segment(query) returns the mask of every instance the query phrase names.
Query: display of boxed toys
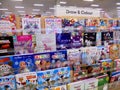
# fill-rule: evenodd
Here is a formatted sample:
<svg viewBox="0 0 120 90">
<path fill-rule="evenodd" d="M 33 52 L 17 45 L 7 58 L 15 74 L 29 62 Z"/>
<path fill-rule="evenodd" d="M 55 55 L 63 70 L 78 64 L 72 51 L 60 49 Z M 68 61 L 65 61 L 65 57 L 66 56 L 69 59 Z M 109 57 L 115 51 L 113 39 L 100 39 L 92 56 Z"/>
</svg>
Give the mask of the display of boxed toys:
<svg viewBox="0 0 120 90">
<path fill-rule="evenodd" d="M 120 70 L 120 59 L 115 59 L 114 61 L 114 65 L 116 69 L 116 70 Z"/>
<path fill-rule="evenodd" d="M 63 86 L 58 86 L 51 89 L 53 90 L 67 90 L 67 89 L 66 85 L 61 85 Z"/>
</svg>

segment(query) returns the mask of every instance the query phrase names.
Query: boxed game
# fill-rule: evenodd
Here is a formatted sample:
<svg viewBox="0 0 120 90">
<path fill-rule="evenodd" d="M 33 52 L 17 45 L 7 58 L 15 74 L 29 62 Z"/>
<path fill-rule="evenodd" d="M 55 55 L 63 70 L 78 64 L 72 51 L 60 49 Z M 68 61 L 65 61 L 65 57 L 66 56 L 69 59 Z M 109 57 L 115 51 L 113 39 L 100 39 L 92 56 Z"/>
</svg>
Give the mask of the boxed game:
<svg viewBox="0 0 120 90">
<path fill-rule="evenodd" d="M 16 81 L 14 76 L 13 75 L 9 75 L 11 76 L 0 77 L 0 90 L 16 90 Z"/>
</svg>

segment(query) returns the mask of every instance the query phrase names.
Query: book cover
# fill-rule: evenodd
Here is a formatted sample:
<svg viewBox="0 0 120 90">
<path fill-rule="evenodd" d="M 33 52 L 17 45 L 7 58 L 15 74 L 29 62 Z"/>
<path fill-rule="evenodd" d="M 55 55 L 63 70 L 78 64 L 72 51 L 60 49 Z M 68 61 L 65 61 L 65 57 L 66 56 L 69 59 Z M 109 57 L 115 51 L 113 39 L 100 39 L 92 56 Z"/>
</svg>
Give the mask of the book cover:
<svg viewBox="0 0 120 90">
<path fill-rule="evenodd" d="M 85 32 L 84 35 L 83 40 L 84 46 L 96 46 L 96 32 Z"/>
<path fill-rule="evenodd" d="M 105 60 L 100 60 L 102 71 L 104 71 L 112 69 L 113 64 L 111 59 L 103 59 Z"/>
<path fill-rule="evenodd" d="M 62 19 L 60 18 L 46 18 L 45 21 L 45 26 L 46 32 L 47 34 L 54 33 L 61 33 L 62 31 Z"/>
<path fill-rule="evenodd" d="M 98 80 L 98 90 L 108 90 L 108 87 L 109 79 L 108 75 L 104 75 L 96 77 Z"/>
<path fill-rule="evenodd" d="M 54 87 L 58 86 L 57 79 L 58 81 L 57 72 L 58 74 L 58 69 L 54 69 L 50 70 L 42 71 L 37 72 L 37 77 L 38 77 L 37 81 L 38 79 L 38 84 L 37 89 L 39 90 L 43 90 L 47 89 L 48 90 Z"/>
<path fill-rule="evenodd" d="M 16 81 L 14 76 L 13 75 L 9 75 L 11 76 L 0 77 L 0 90 L 16 90 Z"/>
<path fill-rule="evenodd" d="M 40 18 L 22 18 L 22 23 L 23 35 L 30 35 L 28 34 L 33 35 L 36 33 L 41 33 L 41 23 Z"/>
<path fill-rule="evenodd" d="M 22 36 L 16 36 L 15 35 L 14 40 L 15 54 L 24 54 L 33 53 L 34 51 L 34 49 L 32 47 L 32 35 L 24 35 Z"/>
<path fill-rule="evenodd" d="M 84 85 L 85 83 L 82 81 L 77 81 L 79 82 L 74 82 L 67 85 L 68 89 L 69 90 L 85 90 Z"/>
<path fill-rule="evenodd" d="M 57 44 L 56 49 L 58 50 L 71 49 L 71 33 L 57 33 L 56 36 L 56 46 Z"/>
<path fill-rule="evenodd" d="M 68 64 L 67 55 L 67 51 L 65 50 L 61 51 L 52 52 L 50 53 L 51 63 L 51 69 L 63 67 L 70 65 Z"/>
<path fill-rule="evenodd" d="M 4 57 L 0 57 L 0 76 L 4 76 L 11 75 L 14 73 L 14 70 L 12 66 L 13 64 L 13 57 L 12 56 L 6 57 L 8 56 Z"/>
<path fill-rule="evenodd" d="M 13 60 L 14 64 L 13 62 L 13 67 L 15 71 L 14 70 L 15 74 L 19 73 L 23 73 L 35 71 L 35 67 L 34 56 L 32 55 L 22 55 L 20 56 L 13 56 Z"/>
<path fill-rule="evenodd" d="M 71 32 L 71 42 L 72 46 L 71 44 L 72 48 L 78 48 L 82 47 L 83 43 L 82 32 L 77 30 L 73 30 L 75 31 Z"/>
<path fill-rule="evenodd" d="M 56 51 L 56 42 L 55 33 L 49 34 L 43 34 L 37 33 L 36 36 L 36 46 L 38 54 L 40 52 L 47 52 Z"/>
<path fill-rule="evenodd" d="M 97 49 L 97 60 L 109 59 L 107 58 L 111 57 L 109 55 L 109 47 L 102 46 L 98 46 Z"/>
<path fill-rule="evenodd" d="M 119 59 L 119 45 L 117 44 L 113 44 L 111 45 L 110 45 L 109 49 L 110 59 L 115 60 L 115 59 Z"/>
<path fill-rule="evenodd" d="M 14 50 L 13 37 L 11 36 L 2 36 L 4 37 L 0 37 L 0 56 L 13 55 L 14 55 Z"/>
<path fill-rule="evenodd" d="M 26 89 L 29 90 L 30 90 L 31 87 L 32 88 L 36 86 L 37 84 L 37 76 L 36 72 L 30 72 L 28 73 L 17 74 L 15 75 L 16 79 L 17 88 L 18 90 L 21 89 L 26 90 Z M 34 90 L 33 88 L 32 90 Z M 23 88 L 24 88 L 25 89 L 23 89 Z M 29 89 L 28 89 L 28 88 L 29 88 Z"/>
<path fill-rule="evenodd" d="M 120 70 L 120 59 L 115 59 L 114 62 L 114 68 L 116 68 L 116 70 Z"/>
<path fill-rule="evenodd" d="M 54 88 L 51 89 L 53 90 L 67 90 L 67 89 L 66 85 L 60 85 L 62 86 L 58 86 Z"/>
<path fill-rule="evenodd" d="M 63 68 L 58 68 L 57 77 L 58 81 L 57 79 L 58 83 L 57 81 L 58 85 L 65 85 L 69 83 L 70 83 L 71 78 L 70 71 L 70 67 L 61 67 Z"/>
<path fill-rule="evenodd" d="M 91 79 L 87 79 L 84 81 L 85 85 L 83 86 L 85 86 L 85 90 L 97 90 L 98 84 L 98 79 L 94 78 L 89 78 Z"/>
<path fill-rule="evenodd" d="M 102 39 L 101 37 L 102 45 L 107 46 L 111 44 L 113 44 L 113 32 L 102 32 L 101 35 Z"/>
<path fill-rule="evenodd" d="M 82 58 L 82 64 L 89 65 L 95 64 L 98 63 L 97 58 L 97 47 L 86 47 L 81 49 L 82 55 L 81 54 Z"/>
<path fill-rule="evenodd" d="M 50 56 L 50 53 L 42 53 L 38 54 L 34 54 L 34 58 L 36 69 L 36 71 L 41 71 L 51 69 L 51 63 L 50 58 L 51 60 Z"/>
</svg>

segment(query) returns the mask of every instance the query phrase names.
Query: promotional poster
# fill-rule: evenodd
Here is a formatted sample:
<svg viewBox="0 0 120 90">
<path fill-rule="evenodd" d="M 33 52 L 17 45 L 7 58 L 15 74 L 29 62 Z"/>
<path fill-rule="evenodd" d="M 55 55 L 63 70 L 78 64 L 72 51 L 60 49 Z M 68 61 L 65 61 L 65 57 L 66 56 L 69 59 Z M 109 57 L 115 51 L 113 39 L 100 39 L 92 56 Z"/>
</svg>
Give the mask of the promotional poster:
<svg viewBox="0 0 120 90">
<path fill-rule="evenodd" d="M 14 64 L 13 62 L 13 67 L 15 71 L 15 74 L 19 73 L 23 73 L 35 71 L 35 69 L 34 56 L 32 55 L 23 55 L 19 56 L 13 56 L 13 60 Z"/>
<path fill-rule="evenodd" d="M 10 75 L 14 74 L 14 70 L 12 66 L 13 64 L 13 57 L 11 56 L 7 57 L 0 57 L 0 76 L 3 76 Z"/>
<path fill-rule="evenodd" d="M 101 37 L 102 45 L 107 46 L 111 44 L 113 44 L 113 32 L 102 32 L 101 35 L 102 39 Z"/>
<path fill-rule="evenodd" d="M 83 39 L 84 45 L 85 46 L 96 46 L 96 32 L 85 32 L 84 35 Z"/>
<path fill-rule="evenodd" d="M 61 33 L 62 31 L 62 22 L 61 18 L 46 18 L 45 21 L 45 26 L 46 32 L 47 34 L 56 33 Z"/>
<path fill-rule="evenodd" d="M 50 53 L 43 53 L 39 54 L 34 54 L 34 60 L 36 68 L 37 71 L 41 71 L 51 69 L 51 64 L 50 57 Z"/>
<path fill-rule="evenodd" d="M 22 23 L 23 35 L 34 35 L 36 33 L 40 33 L 41 31 L 41 23 L 40 18 L 22 18 Z"/>
<path fill-rule="evenodd" d="M 11 36 L 6 36 L 4 37 L 0 37 L 0 56 L 13 55 L 14 55 L 14 50 L 13 37 Z"/>
<path fill-rule="evenodd" d="M 49 34 L 41 34 L 37 33 L 36 36 L 36 46 L 38 54 L 40 52 L 47 52 L 56 51 L 56 44 L 55 33 Z"/>
<path fill-rule="evenodd" d="M 11 76 L 0 77 L 0 90 L 16 90 L 16 81 L 14 76 L 13 75 L 9 75 Z"/>
<path fill-rule="evenodd" d="M 16 74 L 15 78 L 16 76 L 16 80 L 17 88 L 18 90 L 24 88 L 22 87 L 27 88 L 29 88 L 29 89 L 26 90 L 31 90 L 30 89 L 30 84 L 31 86 L 32 84 L 34 88 L 37 83 L 37 76 L 36 72 L 28 72 L 30 73 L 17 74 Z M 25 90 L 27 89 L 23 89 Z M 33 88 L 33 90 L 34 90 L 34 89 Z"/>
<path fill-rule="evenodd" d="M 63 67 L 65 67 L 69 65 L 68 63 L 67 56 L 67 51 L 65 50 L 61 51 L 52 52 L 50 53 L 51 63 L 51 69 Z"/>
<path fill-rule="evenodd" d="M 33 53 L 34 51 L 33 47 L 32 46 L 32 35 L 23 35 L 21 36 L 14 36 L 14 44 L 15 50 L 15 54 L 24 54 Z"/>
<path fill-rule="evenodd" d="M 56 45 L 57 50 L 60 50 L 71 49 L 72 45 L 71 47 L 71 33 L 57 33 L 56 36 L 56 43 L 57 47 Z"/>
</svg>

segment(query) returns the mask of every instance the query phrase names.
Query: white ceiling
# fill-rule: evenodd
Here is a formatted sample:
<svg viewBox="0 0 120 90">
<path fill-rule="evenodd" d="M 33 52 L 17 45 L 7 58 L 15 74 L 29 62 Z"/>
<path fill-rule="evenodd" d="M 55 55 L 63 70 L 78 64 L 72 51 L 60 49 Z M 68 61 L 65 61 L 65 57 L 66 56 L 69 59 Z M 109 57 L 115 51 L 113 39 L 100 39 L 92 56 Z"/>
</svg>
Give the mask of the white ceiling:
<svg viewBox="0 0 120 90">
<path fill-rule="evenodd" d="M 99 6 L 99 8 L 101 8 L 106 12 L 112 17 L 116 17 L 118 16 L 117 13 L 116 7 L 118 7 L 119 6 L 120 8 L 120 5 L 116 5 L 117 2 L 120 2 L 120 0 L 95 0 L 90 2 L 81 0 L 26 0 L 20 1 L 4 0 L 0 0 L 0 1 L 2 4 L 1 3 L 0 8 L 6 8 L 9 10 L 3 11 L 0 10 L 0 14 L 4 14 L 6 12 L 11 12 L 17 14 L 23 13 L 24 15 L 24 13 L 27 14 L 37 13 L 42 14 L 53 14 L 54 12 L 54 10 L 49 8 L 55 7 L 53 6 L 59 4 L 62 6 L 70 6 L 85 7 L 91 7 L 91 4 L 98 4 Z M 35 6 L 32 4 L 44 4 L 44 6 Z M 23 6 L 25 7 L 20 9 L 14 7 L 16 6 Z M 60 1 L 64 1 L 68 3 L 65 4 L 60 4 Z M 34 11 L 31 9 L 40 9 L 40 11 Z M 19 11 L 26 11 L 24 12 L 17 12 Z M 95 6 L 94 8 L 96 8 Z"/>
</svg>

